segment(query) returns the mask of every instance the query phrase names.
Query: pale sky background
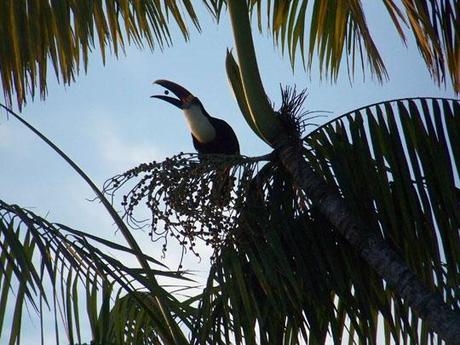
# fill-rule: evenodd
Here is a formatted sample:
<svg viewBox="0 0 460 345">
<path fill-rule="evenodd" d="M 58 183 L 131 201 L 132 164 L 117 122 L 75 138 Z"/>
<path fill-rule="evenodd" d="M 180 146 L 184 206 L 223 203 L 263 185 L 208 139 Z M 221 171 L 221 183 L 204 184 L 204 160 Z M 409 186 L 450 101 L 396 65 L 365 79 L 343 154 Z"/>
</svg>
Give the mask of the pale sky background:
<svg viewBox="0 0 460 345">
<path fill-rule="evenodd" d="M 227 121 L 234 129 L 239 139 L 242 154 L 251 156 L 269 153 L 269 148 L 254 135 L 240 114 L 227 82 L 224 64 L 226 49 L 234 47 L 229 24 L 225 13 L 217 26 L 206 12 L 199 11 L 203 31 L 200 35 L 193 28 L 190 42 L 184 42 L 174 28 L 174 46 L 162 51 L 127 47 L 125 56 L 116 57 L 109 55 L 104 67 L 98 53 L 91 54 L 87 75 L 81 74 L 70 87 L 64 87 L 56 82 L 53 71 L 49 71 L 48 95 L 45 101 L 37 100 L 29 102 L 23 111 L 23 116 L 68 154 L 100 187 L 107 178 L 144 162 L 163 159 L 179 152 L 194 152 L 192 142 L 181 113 L 178 109 L 162 101 L 150 99 L 150 95 L 163 92 L 160 87 L 151 85 L 154 80 L 164 78 L 180 83 L 201 99 L 209 113 Z M 406 97 L 427 96 L 456 97 L 450 86 L 438 88 L 431 79 L 414 42 L 410 38 L 407 48 L 403 46 L 380 1 L 364 0 L 368 22 L 389 73 L 390 81 L 380 85 L 367 73 L 364 82 L 359 70 L 352 85 L 349 81 L 344 63 L 337 84 L 321 79 L 315 64 L 310 74 L 305 72 L 299 60 L 293 73 L 287 57 L 283 58 L 268 34 L 253 33 L 262 77 L 267 93 L 276 104 L 280 103 L 279 85 L 297 85 L 298 89 L 309 88 L 305 109 L 331 111 L 329 119 L 359 107 L 380 101 Z M 0 199 L 26 207 L 48 219 L 113 240 L 123 241 L 121 234 L 117 234 L 109 216 L 99 204 L 87 200 L 94 197 L 89 187 L 51 150 L 18 122 L 1 111 L 0 116 Z M 201 263 L 192 255 L 185 257 L 184 268 L 197 270 L 198 279 L 206 279 L 209 249 L 203 248 Z M 149 243 L 147 233 L 137 232 L 135 236 L 150 255 L 158 258 L 162 255 L 159 247 Z M 31 331 L 24 334 L 23 344 L 33 344 L 37 341 L 32 330 L 38 330 L 38 322 L 31 322 Z M 169 251 L 164 263 L 177 268 L 180 253 L 176 251 Z"/>
</svg>

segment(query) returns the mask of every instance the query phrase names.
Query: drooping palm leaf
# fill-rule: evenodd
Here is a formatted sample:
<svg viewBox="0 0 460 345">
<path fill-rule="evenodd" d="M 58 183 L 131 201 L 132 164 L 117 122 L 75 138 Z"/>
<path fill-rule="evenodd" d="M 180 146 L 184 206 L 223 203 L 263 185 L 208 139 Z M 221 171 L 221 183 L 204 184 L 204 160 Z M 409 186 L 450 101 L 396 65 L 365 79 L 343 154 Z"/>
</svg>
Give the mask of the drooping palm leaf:
<svg viewBox="0 0 460 345">
<path fill-rule="evenodd" d="M 273 35 L 275 43 L 287 52 L 293 65 L 300 50 L 302 60 L 310 69 L 314 60 L 317 56 L 322 76 L 329 75 L 333 81 L 337 78 L 340 66 L 346 59 L 349 74 L 353 76 L 356 65 L 364 70 L 367 59 L 371 73 L 380 80 L 387 77 L 385 66 L 371 34 L 372 23 L 366 21 L 366 14 L 361 2 L 356 0 L 332 0 L 270 1 L 251 0 L 250 5 L 256 10 L 260 30 L 263 20 L 267 19 L 267 26 Z M 441 84 L 450 78 L 454 90 L 460 92 L 459 49 L 458 20 L 460 16 L 460 6 L 456 0 L 438 1 L 424 1 L 406 0 L 399 2 L 392 0 L 382 0 L 383 7 L 387 12 L 401 38 L 405 43 L 409 30 L 414 36 L 423 58 L 434 80 Z"/>
<path fill-rule="evenodd" d="M 65 84 L 72 82 L 81 70 L 86 70 L 91 49 L 99 49 L 104 60 L 108 48 L 116 54 L 128 44 L 161 48 L 172 43 L 170 22 L 174 21 L 186 40 L 189 36 L 188 22 L 200 30 L 195 8 L 190 0 L 174 1 L 147 1 L 119 0 L 83 2 L 79 1 L 21 1 L 1 0 L 0 5 L 0 74 L 4 95 L 8 101 L 15 96 L 20 107 L 31 94 L 32 98 L 38 89 L 44 97 L 49 67 L 53 69 L 57 77 Z M 346 60 L 349 73 L 353 74 L 356 65 L 360 65 L 363 70 L 367 59 L 372 73 L 380 80 L 386 77 L 385 66 L 371 34 L 362 5 L 358 0 L 307 0 L 286 2 L 250 0 L 250 9 L 256 11 L 260 29 L 265 18 L 276 43 L 287 53 L 293 65 L 299 53 L 304 64 L 310 67 L 317 55 L 322 74 L 336 80 L 341 64 Z M 456 91 L 460 90 L 458 21 L 459 7 L 456 1 L 424 1 L 406 0 L 399 4 L 392 0 L 382 0 L 383 4 L 402 39 L 406 40 L 405 27 L 412 31 L 423 58 L 434 79 L 439 82 L 447 79 L 448 73 Z M 207 8 L 218 20 L 227 1 L 221 0 L 204 0 L 200 3 Z"/>
<path fill-rule="evenodd" d="M 181 343 L 186 342 L 182 331 L 174 320 L 168 307 L 168 300 L 171 296 L 160 286 L 155 276 L 155 272 L 151 269 L 149 261 L 145 258 L 139 245 L 115 209 L 87 174 L 55 144 L 25 120 L 18 114 L 6 106 L 0 103 L 0 107 L 4 109 L 41 139 L 71 167 L 91 188 L 119 229 L 128 244 L 132 254 L 136 257 L 137 261 L 142 268 L 142 271 L 145 276 L 144 285 L 148 286 L 152 297 L 156 301 L 161 317 L 160 317 L 162 329 L 161 337 L 166 338 L 168 342 Z"/>
<path fill-rule="evenodd" d="M 351 74 L 353 74 L 356 63 L 365 66 L 362 60 L 365 55 L 370 63 L 371 72 L 380 80 L 386 77 L 386 71 L 382 60 L 369 31 L 362 6 L 359 1 L 312 1 L 305 0 L 289 2 L 268 1 L 266 7 L 268 26 L 274 36 L 275 43 L 280 45 L 282 49 L 287 51 L 293 65 L 300 49 L 301 59 L 310 69 L 316 54 L 318 56 L 322 75 L 330 75 L 331 79 L 336 80 L 338 76 L 339 68 L 344 55 L 347 59 Z M 257 5 L 259 23 L 261 27 L 261 16 L 262 1 L 254 0 L 251 5 Z"/>
<path fill-rule="evenodd" d="M 220 251 L 212 267 L 200 309 L 199 322 L 194 339 L 197 344 L 204 343 L 206 339 L 212 343 L 227 343 L 229 336 L 235 343 L 260 344 L 324 344 L 328 331 L 338 345 L 345 336 L 345 326 L 353 327 L 361 338 L 375 343 L 377 326 L 374 320 L 380 308 L 390 315 L 390 307 L 376 297 L 378 291 L 382 289 L 382 282 L 364 263 L 348 244 L 334 231 L 329 223 L 313 210 L 308 214 L 308 205 L 303 204 L 287 174 L 270 164 L 265 166 L 254 180 L 261 184 L 252 191 L 257 195 L 267 195 L 265 200 L 258 200 L 242 215 L 235 242 Z M 363 268 L 360 272 L 356 272 L 357 265 Z M 352 321 L 347 324 L 347 315 Z M 264 193 L 260 188 L 266 189 Z"/>
<path fill-rule="evenodd" d="M 117 253 L 134 256 L 132 249 L 110 241 L 72 229 L 61 224 L 53 224 L 29 211 L 0 201 L 0 307 L 0 335 L 5 326 L 9 326 L 11 330 L 9 337 L 11 343 L 15 343 L 24 330 L 21 324 L 25 308 L 32 306 L 32 312 L 41 320 L 50 312 L 54 313 L 56 338 L 65 333 L 69 344 L 82 343 L 82 334 L 81 323 L 84 313 L 82 309 L 85 300 L 92 339 L 95 343 L 114 344 L 122 343 L 143 344 L 150 339 L 168 339 L 169 327 L 154 297 L 158 293 L 167 296 L 163 300 L 174 313 L 177 322 L 183 322 L 186 327 L 191 327 L 190 321 L 193 310 L 186 304 L 181 303 L 166 291 L 160 291 L 149 283 L 146 272 L 126 265 L 117 259 Z M 153 274 L 173 279 L 188 280 L 181 272 L 172 272 L 164 269 L 164 265 L 149 256 L 142 254 L 146 260 L 163 269 L 152 269 Z M 10 305 L 14 305 L 14 311 L 10 310 Z M 3 323 L 6 315 L 8 324 Z M 44 325 L 41 321 L 42 333 Z M 85 331 L 84 336 L 90 336 Z M 13 294 L 13 288 L 17 293 Z"/>
<path fill-rule="evenodd" d="M 0 74 L 5 97 L 10 100 L 14 93 L 20 106 L 29 94 L 33 97 L 37 88 L 45 96 L 49 62 L 57 77 L 65 84 L 72 82 L 81 69 L 86 70 L 88 64 L 89 52 L 98 47 L 104 61 L 107 49 L 111 49 L 115 55 L 127 45 L 133 43 L 139 46 L 147 45 L 151 48 L 157 47 L 161 49 L 166 45 L 171 44 L 170 25 L 171 18 L 177 25 L 186 40 L 189 36 L 189 29 L 185 21 L 190 20 L 196 28 L 200 30 L 198 19 L 190 0 L 174 1 L 145 1 L 123 0 L 99 1 L 16 1 L 2 0 L 0 4 Z"/>
<path fill-rule="evenodd" d="M 337 344 L 347 338 L 370 344 L 380 343 L 377 331 L 383 321 L 385 339 L 404 343 L 414 341 L 421 343 L 436 341 L 436 337 L 401 298 L 376 274 L 341 236 L 296 189 L 288 175 L 270 162 L 254 177 L 254 190 L 249 194 L 247 214 L 242 213 L 238 227 L 234 233 L 235 241 L 223 247 L 215 259 L 201 303 L 194 338 L 195 343 L 226 343 L 230 340 L 236 343 L 258 344 L 271 343 L 296 344 L 300 343 L 323 344 L 327 335 Z M 460 128 L 460 102 L 440 99 L 412 99 L 382 103 L 357 110 L 335 120 L 308 135 L 305 140 L 308 145 L 305 155 L 316 170 L 338 189 L 357 214 L 375 231 L 383 235 L 431 289 L 437 290 L 452 309 L 460 313 L 460 296 L 458 290 L 460 282 L 459 194 L 458 163 L 458 135 Z M 252 203 L 250 195 L 256 196 Z"/>
<path fill-rule="evenodd" d="M 314 150 L 308 152 L 308 157 L 316 169 L 331 182 L 338 185 L 345 198 L 354 204 L 355 210 L 366 210 L 366 219 L 401 251 L 414 270 L 431 283 L 434 273 L 439 287 L 450 288 L 459 285 L 460 238 L 459 179 L 460 157 L 458 147 L 460 128 L 460 103 L 454 100 L 425 98 L 386 102 L 354 111 L 320 128 L 306 137 L 307 144 Z"/>
<path fill-rule="evenodd" d="M 186 340 L 183 332 L 179 327 L 175 319 L 176 316 L 183 317 L 185 321 L 189 314 L 183 313 L 175 297 L 161 287 L 156 278 L 157 272 L 150 267 L 150 260 L 142 252 L 138 244 L 117 212 L 94 183 L 84 171 L 50 140 L 22 118 L 21 116 L 4 105 L 0 103 L 0 107 L 4 109 L 40 138 L 74 169 L 78 174 L 92 189 L 106 209 L 123 235 L 129 246 L 125 251 L 133 254 L 141 268 L 137 270 L 129 269 L 128 275 L 122 276 L 126 279 L 134 279 L 144 286 L 154 303 L 154 310 L 148 307 L 145 301 L 135 295 L 139 302 L 151 316 L 155 324 L 154 329 L 158 332 L 158 336 L 166 342 L 185 344 Z M 104 264 L 101 272 L 97 259 L 92 267 L 97 273 L 102 274 L 102 278 L 96 275 L 96 279 L 90 279 L 94 274 L 87 277 L 87 282 L 84 286 L 87 290 L 87 301 L 94 300 L 95 293 L 90 294 L 88 288 L 92 284 L 92 290 L 97 290 L 98 278 L 101 278 L 104 292 L 112 290 L 112 282 L 108 285 L 104 285 L 107 273 Z M 32 214 L 17 206 L 5 212 L 16 214 L 26 225 L 30 227 L 28 214 Z M 120 279 L 117 274 L 109 275 L 109 277 L 123 289 L 128 292 L 134 291 L 130 283 Z M 38 220 L 39 226 L 47 227 L 48 223 L 33 215 L 32 220 Z M 13 252 L 22 252 L 24 247 L 17 242 Z M 95 247 L 91 247 L 89 253 L 102 253 Z M 92 303 L 93 307 L 88 303 L 88 310 L 97 308 L 97 303 Z M 113 265 L 111 257 L 103 255 L 104 259 Z M 18 325 L 12 324 L 12 330 L 20 329 Z M 70 328 L 67 337 L 71 339 L 72 332 Z M 103 307 L 108 305 L 107 301 L 103 299 Z M 54 309 L 56 312 L 56 298 L 54 298 Z M 98 242 L 110 243 L 98 238 Z M 14 320 L 22 320 L 19 314 Z M 103 318 L 103 326 L 106 326 L 106 318 Z M 93 336 L 99 336 L 99 333 L 93 332 Z M 57 260 L 61 259 L 62 263 L 66 263 L 57 255 Z M 89 246 L 85 238 L 85 247 Z M 119 268 L 113 272 L 120 273 Z M 16 266 L 14 259 L 11 265 Z M 60 224 L 61 229 L 66 227 Z M 15 309 L 21 311 L 22 307 Z M 107 311 L 106 306 L 102 310 Z M 65 264 L 64 268 L 69 269 Z M 53 288 L 53 295 L 56 295 Z M 17 300 L 22 301 L 23 297 Z M 76 267 L 80 267 L 77 262 Z M 135 278 L 131 277 L 135 273 Z M 27 283 L 22 286 L 27 287 Z M 108 327 L 104 327 L 105 332 Z M 12 337 L 17 336 L 12 333 Z"/>
<path fill-rule="evenodd" d="M 458 150 L 458 141 L 460 126 L 460 102 L 454 100 L 436 99 L 409 99 L 382 103 L 354 111 L 320 128 L 306 137 L 306 141 L 312 150 L 305 151 L 306 157 L 316 171 L 327 179 L 329 183 L 336 184 L 350 207 L 374 229 L 378 230 L 386 240 L 390 242 L 411 268 L 430 288 L 435 289 L 443 296 L 445 302 L 454 309 L 460 311 L 460 297 L 458 289 L 460 282 L 460 241 L 459 176 L 460 158 Z M 419 319 L 412 318 L 408 325 L 415 331 L 421 323 L 421 339 L 428 337 L 427 329 Z M 400 311 L 409 312 L 408 306 L 398 301 Z M 387 286 L 386 293 L 397 300 Z"/>
</svg>

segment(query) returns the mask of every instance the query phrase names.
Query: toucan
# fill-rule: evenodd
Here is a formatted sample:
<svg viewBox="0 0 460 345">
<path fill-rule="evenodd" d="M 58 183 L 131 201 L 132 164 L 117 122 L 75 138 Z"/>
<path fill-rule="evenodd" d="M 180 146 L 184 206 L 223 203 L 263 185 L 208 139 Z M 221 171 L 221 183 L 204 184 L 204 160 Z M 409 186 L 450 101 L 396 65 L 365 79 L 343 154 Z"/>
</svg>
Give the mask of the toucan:
<svg viewBox="0 0 460 345">
<path fill-rule="evenodd" d="M 176 98 L 163 95 L 154 95 L 150 97 L 161 99 L 179 108 L 183 111 L 188 126 L 191 132 L 194 148 L 201 154 L 222 154 L 235 155 L 239 154 L 239 144 L 235 133 L 229 124 L 223 120 L 213 117 L 207 112 L 199 99 L 183 87 L 171 81 L 161 79 L 153 82 L 162 86 L 178 97 Z"/>
<path fill-rule="evenodd" d="M 188 126 L 191 133 L 194 147 L 199 154 L 212 154 L 239 155 L 240 151 L 237 137 L 231 126 L 223 120 L 211 116 L 205 109 L 201 101 L 186 89 L 180 85 L 168 80 L 161 79 L 155 81 L 154 84 L 158 84 L 162 86 L 166 89 L 165 94 L 172 92 L 177 98 L 164 95 L 153 95 L 151 97 L 163 100 L 177 107 L 183 111 Z M 216 172 L 224 177 L 219 188 L 213 185 L 212 193 L 214 197 L 218 196 L 218 204 L 222 206 L 228 203 L 233 183 L 229 175 L 230 167 Z"/>
</svg>

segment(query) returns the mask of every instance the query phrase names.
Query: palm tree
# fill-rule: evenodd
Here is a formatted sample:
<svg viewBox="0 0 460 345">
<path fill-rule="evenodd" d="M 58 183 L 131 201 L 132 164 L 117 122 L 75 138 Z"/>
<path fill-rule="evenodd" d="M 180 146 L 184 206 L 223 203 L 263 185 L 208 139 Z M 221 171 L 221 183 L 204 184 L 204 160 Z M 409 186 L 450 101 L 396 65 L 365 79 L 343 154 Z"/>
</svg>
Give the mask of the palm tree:
<svg viewBox="0 0 460 345">
<path fill-rule="evenodd" d="M 442 337 L 450 342 L 458 341 L 458 334 L 460 334 L 460 315 L 443 302 L 441 296 L 430 292 L 390 245 L 381 236 L 378 232 L 378 226 L 371 231 L 364 221 L 351 210 L 339 192 L 335 191 L 318 176 L 311 167 L 299 148 L 301 144 L 295 140 L 295 131 L 286 130 L 286 125 L 281 123 L 274 113 L 265 94 L 258 71 L 254 48 L 252 44 L 250 25 L 246 3 L 242 1 L 229 1 L 229 11 L 234 32 L 235 43 L 241 67 L 239 74 L 235 73 L 233 87 L 239 90 L 235 93 L 240 95 L 240 101 L 242 112 L 250 112 L 245 116 L 248 121 L 252 122 L 252 127 L 258 129 L 260 134 L 278 153 L 283 166 L 292 176 L 293 181 L 311 200 L 313 204 L 344 237 L 376 272 L 386 280 L 411 307 L 415 313 L 429 323 L 431 328 L 437 331 Z M 458 224 L 452 230 L 453 236 L 458 238 Z M 235 62 L 231 62 L 234 70 L 240 69 Z M 435 315 L 444 315 L 437 321 Z"/>
<path fill-rule="evenodd" d="M 47 259 L 49 243 L 64 265 L 65 301 L 69 339 L 73 342 L 73 325 L 78 316 L 75 300 L 77 281 L 85 276 L 88 300 L 95 301 L 99 292 L 103 305 L 91 304 L 93 337 L 104 344 L 116 334 L 125 341 L 180 343 L 188 341 L 176 322 L 183 322 L 196 342 L 225 343 L 229 340 L 268 343 L 295 343 L 299 336 L 313 343 L 323 343 L 328 329 L 337 342 L 342 338 L 344 327 L 364 341 L 375 342 L 378 312 L 384 316 L 387 337 L 411 337 L 422 342 L 432 336 L 431 329 L 453 344 L 459 337 L 458 295 L 455 288 L 459 282 L 458 194 L 455 183 L 459 126 L 459 103 L 452 100 L 410 100 L 386 103 L 358 111 L 321 128 L 300 141 L 296 114 L 298 95 L 286 93 L 285 108 L 276 115 L 267 99 L 260 81 L 250 31 L 246 1 L 228 1 L 239 64 L 228 53 L 227 71 L 242 112 L 253 130 L 276 150 L 276 157 L 255 174 L 253 161 L 240 163 L 247 177 L 244 197 L 230 241 L 219 246 L 207 287 L 202 295 L 180 302 L 158 285 L 155 275 L 171 273 L 150 269 L 149 262 L 155 262 L 139 251 L 128 230 L 107 201 L 103 201 L 126 237 L 130 248 L 117 248 L 133 253 L 143 269 L 142 273 L 127 267 L 88 243 L 90 239 L 113 248 L 115 244 L 59 225 L 71 238 L 59 236 L 56 226 L 31 213 L 2 203 L 4 273 L 3 295 L 7 296 L 12 272 L 22 283 L 10 339 L 16 339 L 24 297 L 32 299 L 35 287 L 41 287 L 43 272 L 34 269 L 32 254 L 37 247 L 51 281 L 56 282 L 56 264 Z M 19 106 L 26 98 L 28 85 L 33 96 L 38 77 L 43 94 L 46 87 L 46 59 L 47 53 L 65 83 L 69 83 L 78 71 L 81 56 L 86 67 L 88 50 L 97 32 L 102 52 L 109 41 L 116 53 L 127 38 L 140 45 L 144 36 L 149 45 L 170 43 L 166 12 L 170 13 L 186 37 L 188 31 L 175 1 L 166 1 L 163 8 L 155 2 L 118 1 L 88 8 L 81 2 L 34 8 L 31 3 L 5 2 L 4 7 L 10 15 L 1 30 L 5 36 L 1 58 L 3 88 L 8 99 L 15 92 Z M 332 78 L 336 77 L 344 46 L 350 47 L 349 42 L 362 43 L 373 73 L 383 79 L 385 69 L 370 35 L 359 2 L 349 1 L 338 9 L 323 1 L 313 3 L 308 64 L 318 43 L 321 64 L 327 67 Z M 409 22 L 425 60 L 435 80 L 443 80 L 446 66 L 455 89 L 459 88 L 455 48 L 455 5 L 404 2 L 406 15 L 390 0 L 384 3 L 402 37 L 401 23 Z M 293 63 L 299 45 L 303 56 L 304 18 L 307 5 L 307 1 L 288 4 L 268 3 L 270 27 L 277 42 L 287 49 Z M 130 293 L 125 296 L 117 295 L 112 310 L 107 301 L 108 296 L 114 296 L 113 284 Z M 221 14 L 222 1 L 205 2 L 217 19 Z M 184 1 L 183 5 L 195 26 L 200 27 L 190 2 Z M 431 239 L 418 248 L 412 248 L 412 241 L 420 238 L 422 230 Z M 351 173 L 354 169 L 372 180 L 365 186 Z M 359 168 L 345 163 L 351 153 L 358 157 Z M 25 236 L 20 234 L 17 218 L 29 229 Z M 125 323 L 135 317 L 128 334 L 123 332 Z M 250 7 L 260 12 L 262 3 L 252 0 Z M 442 157 L 433 156 L 432 145 L 437 145 Z M 405 163 L 413 175 L 398 171 Z M 40 30 L 42 20 L 49 17 L 49 26 Z M 428 168 L 442 162 L 442 172 Z M 389 145 L 400 137 L 404 145 Z M 188 161 L 181 158 L 175 162 L 183 167 Z M 124 20 L 125 39 L 118 19 Z M 426 285 L 442 294 L 443 299 L 428 289 Z M 75 269 L 84 261 L 85 272 Z M 271 205 L 268 211 L 261 210 L 260 205 Z M 353 61 L 356 52 L 347 51 Z M 105 199 L 93 185 L 101 201 Z M 343 18 L 332 23 L 328 18 Z M 83 260 L 92 253 L 89 261 Z"/>
</svg>

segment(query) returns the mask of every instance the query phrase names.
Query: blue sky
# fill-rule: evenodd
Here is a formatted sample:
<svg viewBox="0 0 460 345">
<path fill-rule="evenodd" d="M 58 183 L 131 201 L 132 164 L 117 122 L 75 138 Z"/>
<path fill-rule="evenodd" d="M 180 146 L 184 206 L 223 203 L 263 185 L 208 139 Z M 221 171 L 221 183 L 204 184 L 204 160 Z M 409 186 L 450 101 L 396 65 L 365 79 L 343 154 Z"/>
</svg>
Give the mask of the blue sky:
<svg viewBox="0 0 460 345">
<path fill-rule="evenodd" d="M 121 55 L 118 59 L 109 54 L 105 67 L 97 52 L 91 55 L 87 74 L 81 74 L 71 86 L 64 87 L 56 82 L 53 72 L 49 73 L 48 95 L 45 101 L 37 100 L 29 102 L 23 111 L 23 116 L 52 140 L 71 157 L 100 185 L 108 178 L 140 163 L 163 159 L 181 151 L 193 152 L 192 142 L 181 113 L 169 104 L 148 98 L 153 94 L 162 92 L 161 87 L 152 85 L 153 80 L 164 78 L 178 82 L 199 97 L 210 113 L 229 122 L 238 136 L 242 153 L 249 156 L 268 153 L 270 149 L 253 134 L 240 115 L 227 81 L 224 67 L 226 50 L 234 45 L 226 16 L 219 25 L 215 25 L 204 12 L 201 20 L 203 31 L 200 35 L 192 29 L 191 42 L 184 42 L 178 33 L 174 31 L 174 46 L 161 51 L 127 47 L 125 56 Z M 358 70 L 353 84 L 349 83 L 345 63 L 337 83 L 321 80 L 316 63 L 310 74 L 304 71 L 299 60 L 293 72 L 287 57 L 283 58 L 267 33 L 253 33 L 262 77 L 267 93 L 277 105 L 280 99 L 279 85 L 295 85 L 299 88 L 308 88 L 308 96 L 305 106 L 306 110 L 322 110 L 331 112 L 327 120 L 358 107 L 380 101 L 403 97 L 424 96 L 456 97 L 450 87 L 440 89 L 433 83 L 413 41 L 409 39 L 408 48 L 404 47 L 386 15 L 382 15 L 383 7 L 375 1 L 364 1 L 368 11 L 368 21 L 389 73 L 390 81 L 378 85 L 368 72 L 364 81 Z M 99 204 L 87 201 L 94 196 L 88 186 L 55 154 L 15 120 L 0 112 L 0 199 L 27 207 L 51 220 L 63 223 L 79 229 L 122 242 L 121 234 L 116 234 L 111 220 Z M 192 255 L 186 258 L 184 267 L 199 270 L 198 275 L 205 278 L 209 249 L 203 247 L 201 263 Z M 161 256 L 160 247 L 147 241 L 147 233 L 137 232 L 136 237 L 150 254 L 157 257 Z M 169 251 L 165 261 L 173 267 L 178 264 L 179 251 Z"/>
</svg>

